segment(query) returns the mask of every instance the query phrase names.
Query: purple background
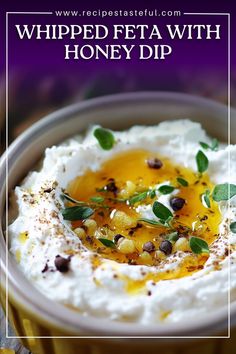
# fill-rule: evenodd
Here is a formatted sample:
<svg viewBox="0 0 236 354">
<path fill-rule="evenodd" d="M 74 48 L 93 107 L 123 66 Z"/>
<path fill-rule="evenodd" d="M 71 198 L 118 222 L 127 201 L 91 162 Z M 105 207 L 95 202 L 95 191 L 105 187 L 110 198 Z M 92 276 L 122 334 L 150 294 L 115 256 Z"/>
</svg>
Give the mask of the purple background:
<svg viewBox="0 0 236 354">
<path fill-rule="evenodd" d="M 12 71 L 20 68 L 27 71 L 31 69 L 45 73 L 45 71 L 52 73 L 60 73 L 61 70 L 87 76 L 99 71 L 104 71 L 104 65 L 106 65 L 105 71 L 111 70 L 115 72 L 122 70 L 128 74 L 135 73 L 153 78 L 162 75 L 189 72 L 194 75 L 204 75 L 209 71 L 221 72 L 225 72 L 227 64 L 227 16 L 189 16 L 183 15 L 179 17 L 132 17 L 128 18 L 122 17 L 103 18 L 95 17 L 57 17 L 54 15 L 11 15 L 9 17 L 9 66 Z M 119 24 L 131 24 L 145 23 L 150 25 L 154 24 L 158 24 L 162 30 L 161 33 L 165 33 L 165 24 L 221 24 L 221 40 L 171 40 L 167 37 L 159 41 L 139 41 L 138 39 L 130 41 L 114 41 L 110 38 L 102 41 L 91 40 L 87 41 L 78 40 L 37 40 L 33 39 L 29 40 L 20 40 L 17 35 L 14 26 L 15 23 L 24 24 L 59 24 L 99 24 L 99 23 L 110 26 L 114 23 Z M 140 60 L 136 57 L 131 60 L 109 60 L 102 59 L 98 60 L 92 59 L 87 61 L 83 60 L 64 60 L 64 44 L 85 44 L 85 42 L 89 44 L 105 44 L 109 43 L 130 44 L 137 44 L 142 43 L 151 44 L 171 44 L 173 47 L 173 53 L 164 60 Z M 127 6 L 117 4 L 115 8 L 146 8 L 169 9 L 168 3 L 165 2 L 165 6 L 151 5 L 151 2 L 148 6 L 142 5 Z M 37 3 L 37 7 L 27 6 L 26 10 L 50 10 L 63 8 L 62 4 L 55 7 L 43 6 Z M 88 6 L 86 2 L 80 2 L 75 6 L 63 6 L 67 9 L 83 9 L 92 8 L 92 6 Z M 175 5 L 174 9 L 179 9 L 182 11 L 194 11 L 188 6 Z M 236 55 L 232 55 L 233 63 Z M 233 54 L 235 54 L 235 48 L 232 49 Z M 200 6 L 195 10 L 200 11 Z M 19 11 L 23 11 L 22 5 Z M 216 11 L 215 8 L 208 11 Z M 94 5 L 95 9 L 99 6 Z M 13 7 L 16 11 L 17 6 Z"/>
<path fill-rule="evenodd" d="M 40 15 L 9 15 L 9 60 L 10 64 L 22 67 L 29 65 L 35 68 L 41 69 L 47 68 L 53 70 L 64 67 L 66 69 L 72 65 L 73 69 L 77 67 L 78 63 L 70 61 L 70 63 L 65 62 L 63 58 L 63 48 L 62 41 L 27 41 L 18 40 L 16 36 L 16 31 L 12 28 L 15 23 L 82 23 L 99 23 L 107 25 L 115 23 L 142 23 L 151 24 L 155 23 L 163 27 L 166 24 L 177 23 L 192 24 L 196 23 L 221 24 L 224 28 L 227 23 L 227 18 L 222 16 L 189 16 L 183 15 L 180 17 L 109 17 L 104 18 L 94 17 L 57 17 L 53 15 L 44 16 Z M 176 10 L 180 10 L 183 12 L 231 12 L 231 34 L 235 33 L 235 15 L 233 7 L 233 1 L 221 2 L 221 3 L 201 1 L 196 2 L 184 1 L 175 2 L 171 1 L 149 1 L 141 4 L 133 1 L 125 2 L 117 2 L 112 5 L 110 1 L 105 2 L 79 1 L 69 0 L 61 3 L 57 2 L 55 6 L 50 3 L 37 2 L 31 3 L 12 1 L 9 3 L 1 3 L 1 35 L 4 31 L 5 16 L 4 11 L 37 11 L 72 10 L 95 9 L 99 8 L 107 10 L 110 9 L 141 9 Z M 222 39 L 218 41 L 190 40 L 173 41 L 173 55 L 164 61 L 141 61 L 141 64 L 145 66 L 145 70 L 152 71 L 154 67 L 158 71 L 160 70 L 173 71 L 182 67 L 200 69 L 199 65 L 205 68 L 221 68 L 225 63 L 227 32 L 222 28 L 223 32 Z M 117 61 L 110 61 L 109 65 L 119 68 L 123 64 L 129 69 L 135 69 L 140 65 L 140 61 L 130 63 Z M 79 66 L 100 67 L 105 63 L 101 60 L 87 63 L 79 63 Z M 233 64 L 235 64 L 236 50 L 235 45 L 232 49 L 232 56 Z M 163 39 L 163 43 L 167 42 Z"/>
</svg>

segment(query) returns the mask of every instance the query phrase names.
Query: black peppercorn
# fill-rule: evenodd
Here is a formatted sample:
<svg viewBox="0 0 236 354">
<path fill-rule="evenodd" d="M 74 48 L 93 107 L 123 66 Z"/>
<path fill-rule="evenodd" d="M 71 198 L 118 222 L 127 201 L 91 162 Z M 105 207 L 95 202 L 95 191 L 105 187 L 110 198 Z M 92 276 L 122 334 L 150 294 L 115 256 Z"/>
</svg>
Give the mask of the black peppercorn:
<svg viewBox="0 0 236 354">
<path fill-rule="evenodd" d="M 124 236 L 120 234 L 117 234 L 115 235 L 113 240 L 116 245 L 120 239 L 124 239 Z"/>
<path fill-rule="evenodd" d="M 166 240 L 162 241 L 159 248 L 160 250 L 161 251 L 167 255 L 171 254 L 172 250 L 172 244 L 169 240 Z"/>
<path fill-rule="evenodd" d="M 143 251 L 145 251 L 149 253 L 153 252 L 154 250 L 155 252 L 155 245 L 150 241 L 145 243 L 144 243 L 143 247 Z"/>
<path fill-rule="evenodd" d="M 177 211 L 182 209 L 185 203 L 185 200 L 183 198 L 177 197 L 173 197 L 172 199 L 171 197 L 170 204 L 170 205 L 174 211 Z"/>
<path fill-rule="evenodd" d="M 163 165 L 162 161 L 156 158 L 151 158 L 147 160 L 148 167 L 154 169 L 160 169 Z"/>
<path fill-rule="evenodd" d="M 55 266 L 57 270 L 63 273 L 67 272 L 69 269 L 69 264 L 71 259 L 70 257 L 66 258 L 63 257 L 59 255 L 57 255 L 54 261 Z"/>
</svg>

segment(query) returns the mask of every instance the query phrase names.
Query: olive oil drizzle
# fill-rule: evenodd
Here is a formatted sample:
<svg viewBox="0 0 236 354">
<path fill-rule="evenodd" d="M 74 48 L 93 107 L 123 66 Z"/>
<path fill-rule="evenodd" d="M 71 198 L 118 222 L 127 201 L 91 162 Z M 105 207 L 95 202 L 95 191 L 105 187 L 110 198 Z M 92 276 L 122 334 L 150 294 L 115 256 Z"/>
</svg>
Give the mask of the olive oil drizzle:
<svg viewBox="0 0 236 354">
<path fill-rule="evenodd" d="M 99 170 L 95 171 L 88 170 L 69 184 L 66 191 L 72 198 L 88 204 L 96 198 L 104 201 L 98 204 L 91 218 L 96 221 L 99 232 L 89 236 L 83 221 L 72 221 L 72 229 L 84 227 L 86 234 L 80 239 L 86 247 L 102 257 L 121 263 L 126 263 L 136 265 L 144 264 L 162 269 L 169 260 L 168 256 L 162 259 L 158 258 L 155 251 L 150 253 L 151 261 L 144 263 L 140 256 L 143 252 L 143 245 L 150 241 L 154 244 L 155 250 L 159 250 L 161 242 L 165 240 L 170 231 L 163 226 L 155 227 L 138 221 L 140 217 L 135 208 L 140 204 L 150 204 L 159 199 L 148 193 L 146 197 L 134 204 L 127 202 L 128 198 L 123 198 L 122 193 L 126 187 L 128 180 L 135 185 L 135 193 L 141 194 L 168 180 L 172 186 L 180 192 L 176 195 L 186 201 L 182 209 L 174 212 L 173 228 L 180 236 L 188 239 L 192 236 L 199 237 L 206 241 L 209 245 L 217 239 L 219 225 L 221 221 L 221 215 L 217 203 L 212 201 L 210 209 L 203 205 L 201 197 L 207 189 L 211 190 L 214 186 L 206 172 L 200 176 L 192 170 L 176 164 L 168 158 L 146 150 L 130 150 L 115 155 L 109 160 L 104 162 Z M 194 254 L 189 250 L 184 252 L 179 268 L 171 272 L 164 272 L 158 276 L 158 280 L 171 279 L 188 275 L 203 268 L 209 255 L 203 254 Z M 135 243 L 135 251 L 129 254 L 121 253 L 117 247 L 107 247 L 98 240 L 105 238 L 113 242 L 116 234 L 120 234 Z M 130 219 L 135 220 L 134 226 L 127 227 L 127 224 L 115 223 L 113 216 L 117 211 L 125 213 Z M 161 160 L 161 167 L 157 169 L 150 167 L 147 162 L 151 158 Z M 187 181 L 181 184 L 178 179 Z M 171 257 L 178 253 L 173 251 Z M 105 209 L 102 204 L 107 205 Z M 69 206 L 74 205 L 69 202 Z"/>
</svg>

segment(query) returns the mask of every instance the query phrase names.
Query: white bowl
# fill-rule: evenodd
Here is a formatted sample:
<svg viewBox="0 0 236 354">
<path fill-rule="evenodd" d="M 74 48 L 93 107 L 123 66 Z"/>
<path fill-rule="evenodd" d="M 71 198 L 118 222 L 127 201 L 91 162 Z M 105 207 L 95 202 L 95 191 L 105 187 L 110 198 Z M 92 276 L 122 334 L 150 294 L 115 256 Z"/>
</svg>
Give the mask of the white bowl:
<svg viewBox="0 0 236 354">
<path fill-rule="evenodd" d="M 161 92 L 143 92 L 108 96 L 90 100 L 73 105 L 52 113 L 32 126 L 14 141 L 8 149 L 8 187 L 11 191 L 30 170 L 34 169 L 36 163 L 42 156 L 46 147 L 56 144 L 75 134 L 83 131 L 93 122 L 112 129 L 124 129 L 137 124 L 153 125 L 163 120 L 170 120 L 180 118 L 187 118 L 201 123 L 209 135 L 223 141 L 228 141 L 228 111 L 226 106 L 206 99 L 185 94 Z M 0 182 L 1 186 L 0 195 L 1 225 L 2 229 L 0 238 L 1 256 L 1 269 L 9 278 L 9 295 L 12 300 L 41 322 L 62 330 L 69 335 L 137 336 L 188 336 L 213 335 L 226 331 L 228 322 L 226 308 L 216 309 L 214 313 L 209 313 L 201 321 L 193 319 L 188 323 L 181 323 L 164 325 L 152 324 L 148 326 L 132 323 L 113 322 L 107 319 L 95 318 L 91 316 L 85 317 L 70 309 L 45 297 L 34 288 L 18 268 L 12 256 L 8 256 L 8 271 L 6 267 L 6 250 L 3 232 L 5 228 L 4 220 L 5 192 L 6 185 L 5 181 L 6 155 L 1 159 L 1 169 Z M 236 111 L 231 109 L 231 131 L 236 131 Z M 233 324 L 236 324 L 236 304 L 234 303 L 231 310 Z M 235 133 L 231 140 L 236 144 Z"/>
</svg>

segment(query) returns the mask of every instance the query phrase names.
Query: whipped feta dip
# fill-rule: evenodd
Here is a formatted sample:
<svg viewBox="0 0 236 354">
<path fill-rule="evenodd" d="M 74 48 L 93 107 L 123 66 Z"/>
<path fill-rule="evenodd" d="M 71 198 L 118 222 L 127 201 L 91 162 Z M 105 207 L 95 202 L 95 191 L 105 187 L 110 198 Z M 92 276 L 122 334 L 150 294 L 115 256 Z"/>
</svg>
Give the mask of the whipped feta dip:
<svg viewBox="0 0 236 354">
<path fill-rule="evenodd" d="M 95 127 L 90 127 L 85 136 L 76 136 L 57 146 L 53 146 L 46 149 L 41 168 L 37 171 L 30 172 L 21 185 L 16 187 L 12 196 L 12 221 L 8 228 L 10 243 L 10 250 L 24 274 L 35 287 L 50 299 L 75 308 L 82 314 L 108 318 L 114 320 L 139 323 L 146 325 L 153 323 L 170 323 L 186 320 L 189 316 L 200 317 L 221 307 L 227 306 L 229 290 L 231 294 L 231 300 L 236 301 L 236 235 L 229 226 L 236 221 L 236 196 L 218 202 L 220 221 L 214 240 L 209 245 L 209 252 L 200 268 L 188 274 L 164 277 L 163 274 L 174 274 L 184 259 L 192 254 L 191 248 L 181 249 L 176 246 L 178 241 L 170 242 L 171 250 L 149 248 L 130 262 L 126 262 L 126 252 L 121 262 L 102 250 L 109 243 L 101 244 L 101 248 L 93 248 L 93 238 L 99 241 L 98 229 L 88 235 L 84 233 L 94 224 L 87 222 L 95 219 L 93 215 L 75 225 L 62 215 L 69 201 L 62 197 L 68 189 L 68 185 L 77 178 L 86 174 L 89 169 L 91 175 L 99 172 L 103 164 L 120 154 L 139 149 L 146 149 L 151 154 L 165 157 L 178 166 L 189 169 L 195 173 L 197 180 L 202 178 L 197 171 L 196 155 L 199 150 L 203 150 L 208 162 L 207 174 L 214 185 L 228 183 L 236 185 L 236 146 L 228 146 L 221 144 L 218 149 L 202 149 L 198 142 L 204 142 L 210 146 L 212 140 L 198 123 L 187 120 L 165 121 L 154 127 L 135 126 L 128 130 L 120 132 L 112 132 L 115 142 L 114 146 L 108 150 L 102 149 L 94 135 Z M 171 186 L 174 182 L 167 178 L 147 187 L 153 192 L 152 197 L 138 201 L 133 206 L 132 212 L 138 215 L 138 222 L 129 225 L 129 232 L 136 232 L 137 224 L 141 231 L 150 228 L 142 219 L 160 221 L 153 211 L 153 203 L 157 201 L 171 212 L 174 220 L 178 213 L 170 202 L 185 188 L 180 185 L 175 185 L 172 191 L 166 194 L 160 192 L 160 186 Z M 118 202 L 112 211 L 104 209 L 112 223 L 117 212 L 121 213 Z M 125 199 L 126 192 L 120 188 L 118 197 L 113 187 L 112 197 Z M 115 232 L 111 230 L 112 234 L 108 248 L 115 246 Z M 152 254 L 152 261 L 142 264 L 139 260 L 140 255 L 149 259 Z M 231 160 L 231 172 L 227 174 L 229 155 Z M 196 232 L 196 220 L 189 232 Z M 203 200 L 203 207 L 208 213 L 210 209 Z M 120 234 L 120 245 L 125 237 Z M 232 276 L 229 284 L 229 270 Z M 112 181 L 112 188 L 116 183 Z M 118 252 L 123 249 L 119 246 Z"/>
</svg>

